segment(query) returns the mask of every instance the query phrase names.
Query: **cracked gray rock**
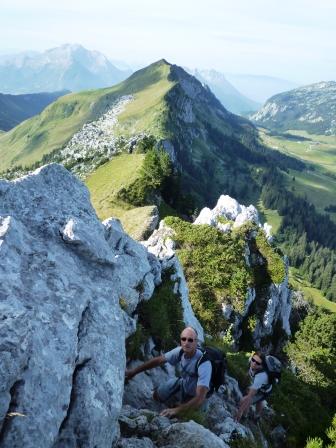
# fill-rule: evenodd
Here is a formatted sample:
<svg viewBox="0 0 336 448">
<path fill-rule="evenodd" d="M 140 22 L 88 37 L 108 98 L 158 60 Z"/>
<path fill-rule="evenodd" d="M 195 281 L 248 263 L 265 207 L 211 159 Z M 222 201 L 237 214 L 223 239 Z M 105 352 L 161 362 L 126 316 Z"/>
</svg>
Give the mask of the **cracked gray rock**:
<svg viewBox="0 0 336 448">
<path fill-rule="evenodd" d="M 125 322 L 128 334 L 134 328 L 131 318 L 118 306 L 121 297 L 131 310 L 141 298 L 137 288 L 139 284 L 146 284 L 146 298 L 154 288 L 154 277 L 159 278 L 160 272 L 152 272 L 153 260 L 149 261 L 147 250 L 110 223 L 101 224 L 90 203 L 88 189 L 60 165 L 52 164 L 39 169 L 30 175 L 11 182 L 0 181 L 0 402 L 0 445 L 4 448 L 40 448 L 110 447 L 119 434 L 117 421 L 122 402 L 125 360 Z"/>
</svg>

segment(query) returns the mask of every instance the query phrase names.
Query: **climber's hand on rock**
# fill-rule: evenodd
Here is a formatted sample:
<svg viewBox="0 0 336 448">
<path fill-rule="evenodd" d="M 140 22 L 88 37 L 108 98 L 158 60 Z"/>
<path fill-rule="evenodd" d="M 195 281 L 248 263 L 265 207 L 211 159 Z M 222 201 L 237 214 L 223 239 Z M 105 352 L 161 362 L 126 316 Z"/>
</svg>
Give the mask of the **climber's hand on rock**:
<svg viewBox="0 0 336 448">
<path fill-rule="evenodd" d="M 177 414 L 177 409 L 175 408 L 166 408 L 168 409 L 164 409 L 160 414 L 161 416 L 170 417 L 168 418 L 173 417 Z"/>
<path fill-rule="evenodd" d="M 136 374 L 132 371 L 134 370 L 126 370 L 125 373 L 125 381 L 127 382 L 132 379 L 135 375 Z"/>
</svg>

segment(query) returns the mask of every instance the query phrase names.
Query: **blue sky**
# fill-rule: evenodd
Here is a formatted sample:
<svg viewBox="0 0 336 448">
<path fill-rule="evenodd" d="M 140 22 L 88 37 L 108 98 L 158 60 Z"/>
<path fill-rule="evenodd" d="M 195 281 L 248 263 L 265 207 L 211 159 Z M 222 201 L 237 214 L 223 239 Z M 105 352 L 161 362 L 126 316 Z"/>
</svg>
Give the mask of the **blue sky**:
<svg viewBox="0 0 336 448">
<path fill-rule="evenodd" d="M 50 2 L 39 0 L 1 0 L 0 29 L 0 52 L 35 50 L 40 51 L 66 43 L 79 43 L 89 49 L 101 51 L 108 57 L 138 65 L 146 65 L 164 57 L 170 62 L 193 68 L 212 68 L 227 73 L 242 73 L 275 76 L 301 83 L 336 80 L 336 0 L 280 0 L 137 0 L 73 0 Z"/>
</svg>

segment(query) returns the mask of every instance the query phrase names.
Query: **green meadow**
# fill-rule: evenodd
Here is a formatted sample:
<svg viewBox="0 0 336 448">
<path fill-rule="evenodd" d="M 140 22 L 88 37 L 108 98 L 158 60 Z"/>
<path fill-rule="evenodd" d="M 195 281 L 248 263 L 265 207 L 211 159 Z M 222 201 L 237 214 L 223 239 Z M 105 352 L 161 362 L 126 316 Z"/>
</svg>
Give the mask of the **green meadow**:
<svg viewBox="0 0 336 448">
<path fill-rule="evenodd" d="M 320 290 L 311 286 L 310 283 L 305 280 L 299 273 L 297 269 L 291 267 L 289 274 L 289 281 L 291 286 L 295 289 L 303 292 L 305 299 L 312 301 L 316 305 L 328 309 L 329 311 L 336 312 L 336 303 L 328 300 L 324 297 Z"/>
<path fill-rule="evenodd" d="M 300 159 L 328 172 L 336 174 L 336 136 L 330 136 L 309 134 L 304 131 L 291 130 L 281 135 L 275 135 L 264 129 L 259 129 L 259 134 L 262 142 L 271 148 L 282 152 L 286 154 Z"/>
<path fill-rule="evenodd" d="M 264 129 L 259 129 L 259 134 L 262 142 L 270 148 L 274 149 L 301 160 L 307 163 L 307 168 L 303 171 L 290 170 L 287 174 L 287 186 L 294 194 L 307 197 L 308 201 L 312 203 L 320 213 L 325 213 L 325 208 L 329 205 L 336 205 L 336 136 L 315 135 L 309 134 L 304 131 L 290 131 L 280 135 L 276 135 Z M 336 223 L 336 213 L 329 213 L 329 215 Z"/>
<path fill-rule="evenodd" d="M 134 207 L 118 199 L 117 195 L 121 188 L 131 185 L 138 177 L 145 154 L 121 154 L 113 158 L 113 159 L 101 166 L 84 181 L 90 191 L 91 201 L 99 218 L 102 220 L 112 217 L 118 218 L 122 223 L 125 230 L 136 239 L 140 239 L 146 223 L 153 211 L 154 206 Z"/>
<path fill-rule="evenodd" d="M 262 222 L 266 222 L 270 225 L 272 226 L 271 233 L 273 235 L 275 235 L 279 229 L 281 224 L 282 219 L 280 215 L 278 214 L 277 210 L 274 210 L 265 208 L 261 200 L 259 200 L 257 204 L 257 208 L 260 215 L 261 219 Z"/>
</svg>

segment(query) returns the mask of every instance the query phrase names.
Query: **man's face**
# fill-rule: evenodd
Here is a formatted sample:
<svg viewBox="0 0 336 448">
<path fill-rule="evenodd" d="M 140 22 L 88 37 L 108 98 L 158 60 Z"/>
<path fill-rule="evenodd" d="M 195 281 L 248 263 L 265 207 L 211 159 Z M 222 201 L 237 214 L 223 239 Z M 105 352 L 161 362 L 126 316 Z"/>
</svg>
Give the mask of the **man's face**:
<svg viewBox="0 0 336 448">
<path fill-rule="evenodd" d="M 181 332 L 181 346 L 183 350 L 183 351 L 187 356 L 191 356 L 195 353 L 197 346 L 197 336 L 195 332 L 190 328 L 187 328 Z"/>
<path fill-rule="evenodd" d="M 251 363 L 251 369 L 254 371 L 262 370 L 263 369 L 262 360 L 257 354 L 254 354 L 251 359 L 250 365 Z"/>
</svg>

